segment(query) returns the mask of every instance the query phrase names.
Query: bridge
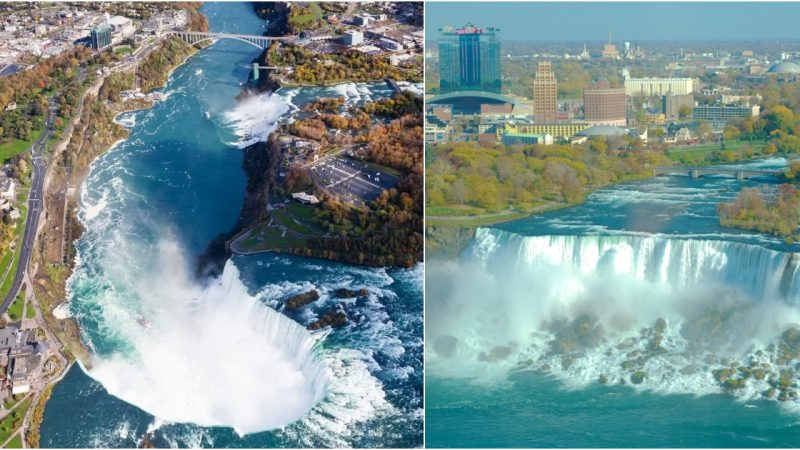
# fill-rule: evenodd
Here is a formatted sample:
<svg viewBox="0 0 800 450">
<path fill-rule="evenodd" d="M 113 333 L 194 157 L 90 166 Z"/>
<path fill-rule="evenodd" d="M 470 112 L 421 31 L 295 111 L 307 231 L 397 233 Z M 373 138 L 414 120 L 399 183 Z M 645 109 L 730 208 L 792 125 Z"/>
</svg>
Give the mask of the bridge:
<svg viewBox="0 0 800 450">
<path fill-rule="evenodd" d="M 168 31 L 164 35 L 173 35 L 179 37 L 185 42 L 192 45 L 207 41 L 219 39 L 232 39 L 241 41 L 257 47 L 263 50 L 268 47 L 271 41 L 291 41 L 296 38 L 293 36 L 278 37 L 266 36 L 205 32 L 179 31 Z"/>
<path fill-rule="evenodd" d="M 654 176 L 676 174 L 684 174 L 694 179 L 698 178 L 705 175 L 722 175 L 733 176 L 738 180 L 742 180 L 753 177 L 779 176 L 782 172 L 777 170 L 742 169 L 730 168 L 708 167 L 680 166 L 675 166 L 671 167 L 663 166 L 659 166 L 654 169 Z"/>
</svg>

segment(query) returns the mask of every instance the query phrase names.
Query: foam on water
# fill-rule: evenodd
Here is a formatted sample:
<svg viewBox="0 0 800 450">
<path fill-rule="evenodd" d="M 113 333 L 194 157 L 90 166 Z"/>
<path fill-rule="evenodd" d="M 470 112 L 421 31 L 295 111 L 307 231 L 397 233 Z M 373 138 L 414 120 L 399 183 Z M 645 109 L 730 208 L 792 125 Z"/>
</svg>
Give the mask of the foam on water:
<svg viewBox="0 0 800 450">
<path fill-rule="evenodd" d="M 800 324 L 798 265 L 793 255 L 759 246 L 721 240 L 683 239 L 660 235 L 524 236 L 495 229 L 480 229 L 459 262 L 439 263 L 428 268 L 427 336 L 426 349 L 429 371 L 438 376 L 473 379 L 494 384 L 507 380 L 510 373 L 520 370 L 537 370 L 559 377 L 568 386 L 577 388 L 604 379 L 611 383 L 631 384 L 631 375 L 641 372 L 644 379 L 633 386 L 660 392 L 701 394 L 729 392 L 745 400 L 763 398 L 780 374 L 787 373 L 795 386 L 800 379 L 794 371 L 794 338 L 786 331 Z M 714 376 L 714 372 L 741 366 L 744 385 L 728 389 Z M 795 399 L 782 402 L 790 408 L 799 407 Z M 764 370 L 767 376 L 753 377 L 754 370 Z"/>
<path fill-rule="evenodd" d="M 135 274 L 122 270 L 123 264 L 106 266 L 111 276 L 111 287 L 96 299 L 107 331 L 126 344 L 117 351 L 96 355 L 87 373 L 101 383 L 112 394 L 162 419 L 177 422 L 189 422 L 206 426 L 230 426 L 243 434 L 283 427 L 305 416 L 327 392 L 331 372 L 320 357 L 316 338 L 295 322 L 265 306 L 247 292 L 234 265 L 229 262 L 220 278 L 202 286 L 195 283 L 185 267 L 185 260 L 178 246 L 169 240 L 159 242 L 156 251 L 156 261 L 151 268 L 139 268 Z M 72 284 L 92 283 L 91 279 L 77 277 Z"/>
<path fill-rule="evenodd" d="M 233 145 L 243 148 L 260 141 L 265 141 L 271 132 L 276 126 L 277 122 L 290 108 L 280 95 L 265 93 L 247 97 L 238 103 L 234 109 L 223 114 L 225 123 L 240 139 Z"/>
</svg>

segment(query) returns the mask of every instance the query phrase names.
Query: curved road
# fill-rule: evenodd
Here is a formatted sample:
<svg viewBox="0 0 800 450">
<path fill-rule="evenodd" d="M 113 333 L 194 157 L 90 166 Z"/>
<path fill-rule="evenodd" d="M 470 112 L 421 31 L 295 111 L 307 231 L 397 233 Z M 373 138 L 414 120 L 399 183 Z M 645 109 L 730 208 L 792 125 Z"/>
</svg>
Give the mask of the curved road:
<svg viewBox="0 0 800 450">
<path fill-rule="evenodd" d="M 33 165 L 32 182 L 29 194 L 27 217 L 22 243 L 22 248 L 11 288 L 0 306 L 0 314 L 5 313 L 15 298 L 20 289 L 26 271 L 31 258 L 34 243 L 37 233 L 40 215 L 43 205 L 43 186 L 46 169 L 46 163 L 43 157 L 43 152 L 53 132 L 53 124 L 55 120 L 57 105 L 56 99 L 61 93 L 57 93 L 48 101 L 48 113 L 45 123 L 45 130 L 31 148 L 32 161 Z"/>
</svg>

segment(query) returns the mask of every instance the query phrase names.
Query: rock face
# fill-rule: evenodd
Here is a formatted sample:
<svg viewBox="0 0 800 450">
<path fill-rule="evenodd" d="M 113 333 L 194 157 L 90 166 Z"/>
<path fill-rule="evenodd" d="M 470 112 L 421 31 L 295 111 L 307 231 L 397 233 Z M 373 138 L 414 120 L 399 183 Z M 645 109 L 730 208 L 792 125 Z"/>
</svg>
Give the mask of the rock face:
<svg viewBox="0 0 800 450">
<path fill-rule="evenodd" d="M 496 362 L 504 360 L 511 354 L 512 348 L 508 346 L 494 346 L 488 354 L 485 352 L 481 352 L 478 357 L 478 360 L 482 362 Z"/>
<path fill-rule="evenodd" d="M 311 303 L 319 299 L 319 294 L 316 290 L 312 290 L 307 292 L 293 296 L 287 299 L 284 303 L 286 309 L 291 310 L 296 310 L 302 308 Z"/>
<path fill-rule="evenodd" d="M 341 288 L 334 291 L 334 296 L 339 299 L 351 298 L 358 297 L 364 297 L 369 295 L 369 291 L 365 288 L 362 288 L 358 290 L 350 290 L 346 288 Z"/>
<path fill-rule="evenodd" d="M 452 357 L 455 352 L 458 339 L 452 336 L 448 335 L 443 335 L 437 337 L 434 341 L 433 346 L 435 351 L 438 355 L 443 357 L 448 358 Z"/>
<path fill-rule="evenodd" d="M 318 330 L 328 326 L 335 328 L 343 327 L 348 324 L 348 319 L 347 315 L 341 307 L 337 308 L 333 308 L 329 310 L 318 320 L 306 326 L 308 330 Z"/>
</svg>

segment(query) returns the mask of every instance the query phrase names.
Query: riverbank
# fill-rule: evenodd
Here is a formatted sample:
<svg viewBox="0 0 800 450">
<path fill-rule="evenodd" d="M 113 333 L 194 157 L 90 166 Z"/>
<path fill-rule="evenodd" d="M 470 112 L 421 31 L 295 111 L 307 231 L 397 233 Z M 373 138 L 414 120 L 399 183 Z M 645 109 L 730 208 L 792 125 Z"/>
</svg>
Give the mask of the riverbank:
<svg viewBox="0 0 800 450">
<path fill-rule="evenodd" d="M 329 124 L 319 137 L 310 140 L 297 129 L 282 124 L 271 132 L 267 140 L 243 148 L 243 168 L 247 177 L 244 200 L 236 225 L 228 232 L 217 237 L 198 260 L 197 271 L 200 276 L 220 273 L 225 261 L 234 253 L 230 247 L 238 240 L 251 241 L 269 241 L 268 246 L 260 245 L 258 249 L 244 249 L 236 245 L 236 253 L 249 254 L 265 251 L 290 254 L 374 267 L 396 267 L 409 268 L 423 259 L 422 248 L 422 160 L 421 110 L 415 113 L 399 112 L 391 124 L 367 123 Z M 367 142 L 366 162 L 377 163 L 384 157 L 383 164 L 376 164 L 378 173 L 398 173 L 397 186 L 370 200 L 348 203 L 345 192 L 334 194 L 319 188 L 308 166 L 296 166 L 294 151 L 285 144 L 296 139 L 317 145 L 320 153 L 336 148 L 352 147 L 351 142 Z M 420 164 L 404 162 L 396 168 L 390 166 L 396 162 L 385 148 L 394 145 L 384 141 L 384 132 L 405 134 L 398 142 L 405 142 L 418 131 L 419 149 L 415 145 L 404 148 Z M 318 194 L 321 204 L 314 208 L 306 206 L 302 214 L 287 214 L 286 220 L 280 220 L 291 193 L 305 189 Z M 278 90 L 287 82 L 280 74 L 271 71 L 239 96 L 240 102 L 250 96 Z M 254 61 L 266 66 L 281 65 L 274 59 L 283 44 L 276 41 Z M 291 87 L 318 88 L 320 83 L 294 83 Z M 281 11 L 271 11 L 269 15 L 281 24 Z M 343 132 L 335 135 L 327 136 L 328 128 Z M 361 77 L 352 79 L 360 83 L 372 78 Z M 323 221 L 322 217 L 337 216 L 336 220 Z M 272 35 L 289 32 L 285 27 Z M 263 230 L 253 237 L 255 230 Z"/>
<path fill-rule="evenodd" d="M 48 384 L 25 420 L 24 436 L 30 446 L 39 442 L 38 432 L 49 393 L 70 367 L 72 361 L 77 360 L 85 367 L 91 367 L 90 350 L 82 343 L 80 327 L 76 320 L 62 314 L 69 298 L 67 282 L 75 266 L 75 243 L 83 233 L 84 228 L 77 216 L 80 188 L 95 159 L 127 139 L 129 132 L 115 119 L 119 114 L 151 108 L 156 103 L 151 97 L 112 101 L 106 83 L 117 74 L 134 72 L 130 70 L 101 77 L 82 94 L 76 114 L 62 133 L 63 140 L 55 144 L 50 156 L 51 166 L 47 172 L 44 187 L 44 219 L 40 224 L 29 270 L 32 285 L 47 331 L 53 333 L 62 346 L 62 352 L 69 363 L 64 364 L 57 379 Z M 163 58 L 160 68 L 166 75 L 160 78 L 165 83 L 173 71 L 196 53 L 197 49 L 179 41 L 179 46 L 172 39 L 169 47 L 158 46 L 146 56 L 170 54 L 175 57 Z M 133 75 L 141 78 L 143 74 L 137 71 Z"/>
</svg>

